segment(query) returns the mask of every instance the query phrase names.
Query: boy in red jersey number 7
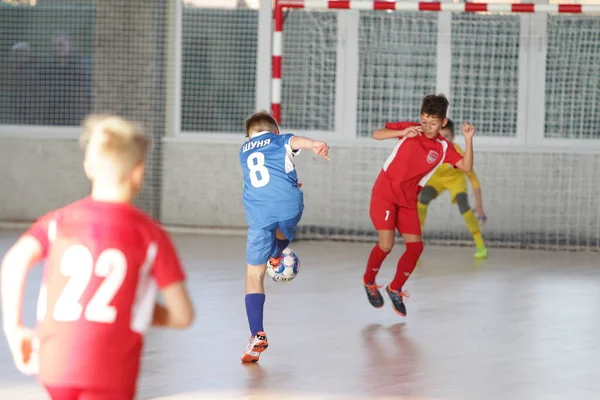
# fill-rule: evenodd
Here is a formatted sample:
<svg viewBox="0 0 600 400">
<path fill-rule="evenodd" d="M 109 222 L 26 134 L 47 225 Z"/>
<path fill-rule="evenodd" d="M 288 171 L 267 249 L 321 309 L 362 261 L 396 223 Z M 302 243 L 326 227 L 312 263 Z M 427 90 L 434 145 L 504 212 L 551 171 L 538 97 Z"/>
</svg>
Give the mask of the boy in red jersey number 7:
<svg viewBox="0 0 600 400">
<path fill-rule="evenodd" d="M 150 142 L 134 124 L 116 116 L 91 116 L 85 121 L 82 142 L 86 149 L 84 169 L 92 184 L 91 196 L 44 215 L 28 230 L 6 254 L 2 262 L 1 281 L 3 327 L 15 363 L 20 371 L 29 375 L 37 375 L 52 400 L 132 400 L 135 396 L 143 343 L 143 335 L 150 325 L 185 328 L 193 321 L 193 309 L 185 284 L 184 271 L 167 233 L 150 217 L 131 204 L 141 187 L 144 175 L 144 163 Z M 35 333 L 22 325 L 22 307 L 25 282 L 29 270 L 41 260 L 45 261 L 38 306 L 38 323 Z M 156 303 L 157 288 L 161 293 L 166 306 Z"/>
<path fill-rule="evenodd" d="M 364 276 L 363 281 L 370 305 L 377 308 L 383 307 L 383 298 L 376 283 L 376 277 L 382 264 L 394 245 L 396 228 L 403 237 L 406 247 L 405 251 L 398 261 L 395 277 L 386 289 L 395 310 L 400 316 L 406 316 L 406 308 L 402 298 L 408 295 L 402 288 L 413 271 L 423 250 L 420 223 L 417 208 L 419 192 L 442 163 L 448 163 L 466 172 L 471 171 L 473 166 L 473 154 L 472 139 L 475 130 L 472 125 L 464 123 L 462 129 L 466 144 L 466 151 L 464 157 L 438 132 L 447 122 L 446 115 L 449 103 L 445 95 L 429 95 L 424 97 L 421 108 L 421 123 L 399 122 L 387 123 L 385 128 L 372 132 L 375 140 L 398 139 L 397 143 L 384 165 L 373 187 L 370 208 L 370 216 L 375 228 L 378 232 L 378 242 L 371 251 Z"/>
</svg>

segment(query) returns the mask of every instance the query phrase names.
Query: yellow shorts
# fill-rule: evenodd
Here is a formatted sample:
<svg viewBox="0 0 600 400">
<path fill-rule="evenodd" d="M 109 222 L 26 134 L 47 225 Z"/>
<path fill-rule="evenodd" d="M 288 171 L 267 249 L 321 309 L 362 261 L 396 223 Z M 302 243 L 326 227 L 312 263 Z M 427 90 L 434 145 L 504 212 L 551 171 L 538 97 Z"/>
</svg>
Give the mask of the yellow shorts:
<svg viewBox="0 0 600 400">
<path fill-rule="evenodd" d="M 456 196 L 460 193 L 467 193 L 467 185 L 466 178 L 463 176 L 449 180 L 447 179 L 440 179 L 434 177 L 427 182 L 426 187 L 429 186 L 433 188 L 438 194 L 438 195 L 447 190 L 450 192 L 452 203 L 456 203 Z"/>
</svg>

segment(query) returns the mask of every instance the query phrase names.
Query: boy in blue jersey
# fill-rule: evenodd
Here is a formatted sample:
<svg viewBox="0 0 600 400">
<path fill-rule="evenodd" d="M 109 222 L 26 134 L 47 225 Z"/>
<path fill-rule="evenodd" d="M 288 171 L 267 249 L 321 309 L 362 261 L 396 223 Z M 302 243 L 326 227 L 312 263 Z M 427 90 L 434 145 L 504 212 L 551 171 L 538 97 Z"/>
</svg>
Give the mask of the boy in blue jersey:
<svg viewBox="0 0 600 400">
<path fill-rule="evenodd" d="M 251 334 L 250 340 L 241 358 L 242 362 L 258 362 L 261 353 L 268 347 L 267 338 L 263 328 L 263 312 L 265 299 L 264 288 L 264 279 L 267 266 L 276 266 L 280 263 L 282 251 L 287 247 L 294 237 L 304 209 L 303 194 L 299 189 L 294 161 L 294 157 L 303 149 L 310 149 L 316 154 L 329 160 L 328 152 L 329 148 L 326 143 L 291 134 L 279 134 L 279 127 L 276 120 L 266 111 L 256 113 L 246 120 L 245 125 L 248 140 L 239 150 L 239 158 L 243 173 L 243 202 L 249 227 L 247 236 L 246 257 L 247 266 L 245 303 Z"/>
</svg>

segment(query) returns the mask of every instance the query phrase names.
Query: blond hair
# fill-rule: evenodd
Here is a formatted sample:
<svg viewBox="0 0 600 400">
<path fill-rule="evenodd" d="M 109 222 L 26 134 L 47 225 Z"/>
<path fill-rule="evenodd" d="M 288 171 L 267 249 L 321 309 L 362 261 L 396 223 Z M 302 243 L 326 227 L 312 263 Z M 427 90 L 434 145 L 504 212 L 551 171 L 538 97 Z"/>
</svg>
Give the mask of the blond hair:
<svg viewBox="0 0 600 400">
<path fill-rule="evenodd" d="M 83 121 L 83 132 L 80 138 L 80 144 L 85 150 L 85 164 L 93 169 L 90 179 L 100 179 L 114 181 L 119 181 L 132 171 L 135 166 L 145 161 L 146 155 L 151 143 L 150 139 L 142 134 L 141 129 L 135 124 L 121 117 L 114 115 L 91 114 Z"/>
</svg>

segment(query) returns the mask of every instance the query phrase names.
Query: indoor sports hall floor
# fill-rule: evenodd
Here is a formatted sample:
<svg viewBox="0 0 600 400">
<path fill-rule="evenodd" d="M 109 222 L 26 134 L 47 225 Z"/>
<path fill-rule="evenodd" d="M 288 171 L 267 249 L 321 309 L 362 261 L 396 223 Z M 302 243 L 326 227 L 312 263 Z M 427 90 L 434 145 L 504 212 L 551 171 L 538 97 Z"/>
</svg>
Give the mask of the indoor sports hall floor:
<svg viewBox="0 0 600 400">
<path fill-rule="evenodd" d="M 377 310 L 368 305 L 361 283 L 363 265 L 371 244 L 300 242 L 294 245 L 302 260 L 300 275 L 288 285 L 268 281 L 265 326 L 271 344 L 258 365 L 240 365 L 239 358 L 248 338 L 244 306 L 244 238 L 173 235 L 189 273 L 189 284 L 197 309 L 197 321 L 187 332 L 152 330 L 148 337 L 138 399 L 415 399 L 475 400 L 558 399 L 579 400 L 600 398 L 600 269 L 597 254 L 490 249 L 489 261 L 473 262 L 470 248 L 428 247 L 408 287 L 412 296 L 408 301 L 408 318 L 396 316 L 387 300 L 385 307 Z M 13 366 L 3 337 L 0 346 L 0 400 L 45 399 L 33 378 L 20 376 Z M 40 274 L 38 267 L 28 285 L 27 322 L 32 323 Z M 17 239 L 18 231 L 0 231 L 0 256 Z M 379 281 L 384 284 L 391 278 L 400 246 L 386 262 Z"/>
</svg>

